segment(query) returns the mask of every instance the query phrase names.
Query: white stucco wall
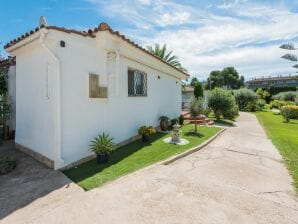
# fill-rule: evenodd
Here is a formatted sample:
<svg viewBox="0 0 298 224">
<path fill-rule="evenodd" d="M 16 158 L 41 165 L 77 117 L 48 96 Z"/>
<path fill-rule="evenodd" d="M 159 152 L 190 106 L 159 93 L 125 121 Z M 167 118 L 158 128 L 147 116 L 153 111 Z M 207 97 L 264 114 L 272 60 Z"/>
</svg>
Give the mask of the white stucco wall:
<svg viewBox="0 0 298 224">
<path fill-rule="evenodd" d="M 87 156 L 91 154 L 88 149 L 90 142 L 94 137 L 103 132 L 109 133 L 118 143 L 136 135 L 139 127 L 143 125 L 158 125 L 158 119 L 162 114 L 172 118 L 176 117 L 180 114 L 181 104 L 181 84 L 180 79 L 171 75 L 172 68 L 128 45 L 112 38 L 106 34 L 99 34 L 97 38 L 84 37 L 74 34 L 68 34 L 58 31 L 50 30 L 45 40 L 47 45 L 60 61 L 61 89 L 61 156 L 65 163 L 56 163 L 55 168 L 60 168 Z M 50 56 L 41 47 L 39 42 L 35 41 L 15 52 L 17 56 L 17 85 L 16 99 L 17 103 L 16 112 L 16 142 L 37 151 L 53 160 L 58 160 L 55 151 L 55 124 L 54 119 L 55 107 L 55 66 Z M 147 73 L 147 97 L 128 97 L 128 88 L 127 73 L 128 67 L 139 69 Z M 100 79 L 100 86 L 108 86 L 108 99 L 89 99 L 89 73 L 99 74 Z M 60 39 L 66 42 L 65 48 L 60 47 Z M 117 64 L 115 51 L 119 51 L 120 57 Z M 112 52 L 112 57 L 108 60 L 108 52 Z M 46 98 L 48 92 L 50 99 Z"/>
<path fill-rule="evenodd" d="M 16 133 L 15 142 L 31 149 L 53 160 L 55 159 L 54 152 L 54 121 L 53 123 L 54 115 L 54 93 L 53 89 L 54 85 L 53 74 L 51 61 L 46 53 L 38 43 L 32 43 L 15 52 L 17 53 L 16 62 Z M 47 99 L 47 89 L 50 97 L 51 98 Z"/>
</svg>

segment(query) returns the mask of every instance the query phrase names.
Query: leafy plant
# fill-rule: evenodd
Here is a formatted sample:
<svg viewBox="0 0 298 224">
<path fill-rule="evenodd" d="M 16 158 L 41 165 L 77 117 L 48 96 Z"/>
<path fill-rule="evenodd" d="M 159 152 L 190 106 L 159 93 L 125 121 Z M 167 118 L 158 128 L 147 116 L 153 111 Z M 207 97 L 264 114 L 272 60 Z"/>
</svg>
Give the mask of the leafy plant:
<svg viewBox="0 0 298 224">
<path fill-rule="evenodd" d="M 16 164 L 16 159 L 11 157 L 1 157 L 0 160 L 0 175 L 5 174 L 6 174 L 16 168 L 17 162 Z"/>
<path fill-rule="evenodd" d="M 165 43 L 162 47 L 158 44 L 154 44 L 156 45 L 154 47 L 150 46 L 147 46 L 147 50 L 152 54 L 160 58 L 166 62 L 181 70 L 185 72 L 187 72 L 188 71 L 184 68 L 182 66 L 177 56 L 173 55 L 172 56 L 173 51 L 167 51 L 167 47 Z"/>
<path fill-rule="evenodd" d="M 184 117 L 185 116 L 181 115 L 178 117 L 179 125 L 183 125 L 184 123 Z"/>
<path fill-rule="evenodd" d="M 243 88 L 233 91 L 237 104 L 240 110 L 244 110 L 248 105 L 249 104 L 251 105 L 253 102 L 254 104 L 257 99 L 257 95 L 253 90 L 245 88 Z"/>
<path fill-rule="evenodd" d="M 270 102 L 270 107 L 271 109 L 274 108 L 280 109 L 284 106 L 289 105 L 293 105 L 296 103 L 289 101 L 274 100 Z"/>
<path fill-rule="evenodd" d="M 142 136 L 143 143 L 144 142 L 145 142 L 149 140 L 149 136 L 150 136 L 156 133 L 156 129 L 154 127 L 150 126 L 141 126 L 138 131 L 138 134 Z"/>
<path fill-rule="evenodd" d="M 281 114 L 283 117 L 285 121 L 285 122 L 289 122 L 291 118 L 292 119 L 298 119 L 298 106 L 290 105 L 286 105 L 288 106 L 283 106 L 281 109 Z"/>
<path fill-rule="evenodd" d="M 235 117 L 235 113 L 229 113 L 234 110 L 235 112 L 235 108 L 236 104 L 234 96 L 232 95 L 230 91 L 225 90 L 221 88 L 215 88 L 215 89 L 211 91 L 208 101 L 208 106 L 212 109 L 217 120 L 219 120 L 220 119 L 222 115 L 233 114 L 234 114 Z"/>
<path fill-rule="evenodd" d="M 272 96 L 272 99 L 277 100 L 287 101 L 291 101 L 295 102 L 296 99 L 298 99 L 298 91 L 289 91 L 285 92 L 281 92 L 277 94 Z"/>
<path fill-rule="evenodd" d="M 96 154 L 110 154 L 114 149 L 113 137 L 112 139 L 109 135 L 110 134 L 107 134 L 103 132 L 103 133 L 99 135 L 93 140 L 92 140 L 90 145 L 89 146 L 90 151 L 94 152 Z"/>
<path fill-rule="evenodd" d="M 194 93 L 193 91 L 195 98 L 199 99 L 197 98 L 202 97 L 203 97 L 203 88 L 201 83 L 199 82 L 197 82 L 194 87 Z"/>
<path fill-rule="evenodd" d="M 192 117 L 194 118 L 195 122 L 195 133 L 197 133 L 197 116 L 203 113 L 204 111 L 203 103 L 203 99 L 201 97 L 199 98 L 193 98 L 191 102 L 190 103 L 189 111 Z"/>
</svg>

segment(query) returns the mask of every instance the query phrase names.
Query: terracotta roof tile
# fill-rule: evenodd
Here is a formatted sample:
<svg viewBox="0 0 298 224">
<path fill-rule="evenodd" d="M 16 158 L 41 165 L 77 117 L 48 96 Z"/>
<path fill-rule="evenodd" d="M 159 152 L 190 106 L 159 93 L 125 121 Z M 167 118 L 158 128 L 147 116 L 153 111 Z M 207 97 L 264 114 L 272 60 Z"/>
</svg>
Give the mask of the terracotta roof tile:
<svg viewBox="0 0 298 224">
<path fill-rule="evenodd" d="M 156 56 L 150 52 L 148 50 L 137 44 L 118 31 L 116 31 L 112 30 L 110 26 L 106 23 L 102 22 L 104 23 L 100 23 L 98 27 L 96 27 L 92 30 L 93 29 L 89 29 L 86 33 L 86 31 L 79 31 L 72 29 L 68 29 L 63 27 L 51 26 L 45 26 L 37 27 L 34 29 L 9 42 L 3 47 L 6 49 L 10 47 L 28 37 L 39 31 L 40 28 L 44 28 L 49 29 L 61 31 L 67 33 L 72 33 L 80 35 L 86 37 L 92 37 L 92 38 L 96 37 L 96 33 L 100 31 L 107 31 L 112 34 L 117 36 L 126 42 L 139 49 L 164 63 L 180 72 L 182 72 L 184 75 L 189 76 L 190 75 L 183 71 L 168 63 L 162 59 Z"/>
</svg>

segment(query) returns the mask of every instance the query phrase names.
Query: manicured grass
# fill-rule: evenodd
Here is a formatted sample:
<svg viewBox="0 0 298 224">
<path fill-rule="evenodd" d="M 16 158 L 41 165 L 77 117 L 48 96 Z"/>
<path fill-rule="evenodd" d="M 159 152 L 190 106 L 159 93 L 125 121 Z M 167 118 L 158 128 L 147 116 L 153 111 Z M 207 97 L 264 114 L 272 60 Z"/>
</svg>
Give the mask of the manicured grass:
<svg viewBox="0 0 298 224">
<path fill-rule="evenodd" d="M 167 158 L 176 154 L 178 154 L 202 143 L 217 133 L 221 129 L 217 127 L 211 127 L 199 126 L 198 129 L 199 133 L 196 135 L 190 132 L 194 127 L 194 125 L 184 125 L 181 129 L 183 138 L 189 140 L 189 144 L 182 146 L 164 143 L 163 139 L 170 136 L 170 134 L 158 133 L 151 137 L 150 141 L 148 143 L 144 143 L 140 140 L 134 142 L 115 150 L 110 159 L 106 164 L 97 165 L 96 160 L 92 160 L 81 165 L 76 168 L 74 168 L 64 171 L 67 176 L 83 188 L 87 190 L 100 186 L 109 181 L 114 180 L 122 176 Z"/>
<path fill-rule="evenodd" d="M 298 120 L 292 119 L 290 123 L 284 123 L 281 115 L 275 115 L 271 112 L 257 112 L 256 115 L 258 119 L 265 129 L 269 137 L 273 143 L 278 149 L 283 157 L 289 170 L 293 177 L 296 190 L 298 193 Z"/>
</svg>

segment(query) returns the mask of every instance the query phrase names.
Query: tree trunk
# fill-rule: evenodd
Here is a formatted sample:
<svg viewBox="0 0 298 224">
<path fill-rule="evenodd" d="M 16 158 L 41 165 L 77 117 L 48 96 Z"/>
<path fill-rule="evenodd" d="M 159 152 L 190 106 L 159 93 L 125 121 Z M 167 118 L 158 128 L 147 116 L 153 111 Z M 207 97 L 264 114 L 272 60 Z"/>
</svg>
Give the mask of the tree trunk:
<svg viewBox="0 0 298 224">
<path fill-rule="evenodd" d="M 197 133 L 197 117 L 195 117 L 195 133 Z"/>
</svg>

